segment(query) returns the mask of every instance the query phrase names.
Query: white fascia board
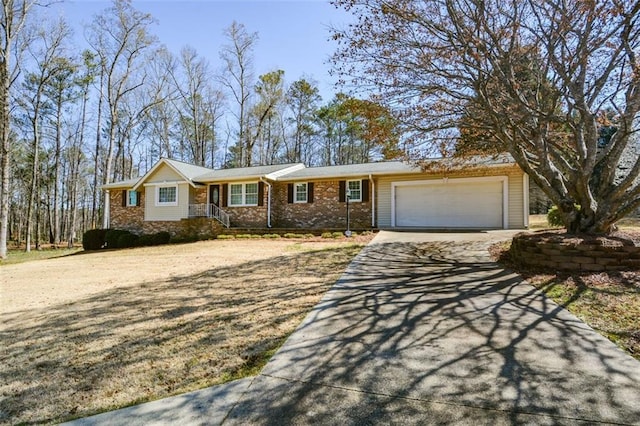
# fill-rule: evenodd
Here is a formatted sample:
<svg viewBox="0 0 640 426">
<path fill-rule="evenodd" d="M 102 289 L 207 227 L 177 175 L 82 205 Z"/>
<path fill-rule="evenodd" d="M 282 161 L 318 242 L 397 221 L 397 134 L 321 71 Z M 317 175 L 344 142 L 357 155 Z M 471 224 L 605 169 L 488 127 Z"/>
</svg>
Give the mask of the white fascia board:
<svg viewBox="0 0 640 426">
<path fill-rule="evenodd" d="M 274 181 L 278 180 L 278 178 L 294 172 L 300 170 L 304 169 L 307 167 L 303 164 L 301 163 L 264 175 L 264 178 L 270 180 Z"/>
</svg>

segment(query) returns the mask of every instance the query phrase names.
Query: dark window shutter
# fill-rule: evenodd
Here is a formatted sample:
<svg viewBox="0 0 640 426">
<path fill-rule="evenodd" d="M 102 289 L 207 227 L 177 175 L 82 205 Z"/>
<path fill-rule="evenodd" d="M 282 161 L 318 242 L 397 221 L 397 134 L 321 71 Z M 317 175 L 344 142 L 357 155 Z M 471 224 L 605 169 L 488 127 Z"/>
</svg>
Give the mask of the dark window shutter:
<svg viewBox="0 0 640 426">
<path fill-rule="evenodd" d="M 258 181 L 258 206 L 263 206 L 264 204 L 264 182 L 260 181 L 259 183 Z"/>
<path fill-rule="evenodd" d="M 361 190 L 362 202 L 368 202 L 369 200 L 369 180 L 364 179 L 366 180 L 362 180 L 361 185 Z"/>
<path fill-rule="evenodd" d="M 291 183 L 287 185 L 287 200 L 289 204 L 293 203 L 294 191 L 294 184 Z"/>
<path fill-rule="evenodd" d="M 122 193 L 122 207 L 126 207 L 127 205 L 127 198 L 128 192 L 127 190 L 123 190 Z"/>
<path fill-rule="evenodd" d="M 315 183 L 311 182 L 307 184 L 307 202 L 309 203 L 313 203 L 314 199 L 314 184 Z"/>
<path fill-rule="evenodd" d="M 139 190 L 136 194 L 136 206 L 141 206 L 141 194 L 142 194 Z"/>
<path fill-rule="evenodd" d="M 346 181 L 339 181 L 339 202 L 345 202 L 346 200 Z"/>
<path fill-rule="evenodd" d="M 228 197 L 227 198 L 228 190 L 228 184 L 224 184 L 221 186 L 222 192 L 221 203 L 222 207 L 227 207 Z"/>
</svg>

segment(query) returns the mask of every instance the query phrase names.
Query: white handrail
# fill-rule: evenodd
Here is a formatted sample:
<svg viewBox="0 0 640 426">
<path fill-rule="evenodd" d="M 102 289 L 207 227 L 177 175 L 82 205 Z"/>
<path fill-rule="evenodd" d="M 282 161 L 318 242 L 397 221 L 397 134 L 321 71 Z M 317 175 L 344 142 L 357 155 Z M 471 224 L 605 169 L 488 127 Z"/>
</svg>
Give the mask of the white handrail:
<svg viewBox="0 0 640 426">
<path fill-rule="evenodd" d="M 222 223 L 226 228 L 230 227 L 230 218 L 228 213 L 223 210 L 218 206 L 214 204 L 189 204 L 188 214 L 190 218 L 195 217 L 204 217 L 213 218 L 217 220 Z"/>
</svg>

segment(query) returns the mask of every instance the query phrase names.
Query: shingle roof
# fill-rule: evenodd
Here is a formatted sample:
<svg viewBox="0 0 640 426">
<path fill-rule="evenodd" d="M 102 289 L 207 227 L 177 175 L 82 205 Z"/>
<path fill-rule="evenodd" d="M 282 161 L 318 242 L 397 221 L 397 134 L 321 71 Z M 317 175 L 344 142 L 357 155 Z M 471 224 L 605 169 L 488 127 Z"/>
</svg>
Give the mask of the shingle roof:
<svg viewBox="0 0 640 426">
<path fill-rule="evenodd" d="M 213 170 L 209 170 L 205 173 L 198 176 L 193 180 L 200 182 L 207 182 L 227 180 L 252 179 L 258 178 L 264 176 L 268 178 L 275 178 L 282 173 L 278 172 L 285 172 L 289 169 L 295 170 L 305 167 L 301 164 L 283 164 L 279 165 L 261 166 Z"/>
<path fill-rule="evenodd" d="M 138 181 L 139 181 L 140 177 L 132 179 L 130 179 L 106 184 L 101 186 L 102 189 L 108 189 L 133 188 Z"/>
<path fill-rule="evenodd" d="M 421 172 L 421 167 L 415 164 L 397 161 L 306 168 L 302 163 L 223 169 L 215 170 L 175 160 L 162 159 L 142 177 L 108 184 L 101 187 L 105 189 L 132 188 L 139 186 L 163 163 L 168 165 L 184 178 L 192 185 L 199 183 L 265 178 L 282 181 L 312 179 L 343 178 L 416 173 Z M 468 167 L 485 167 L 508 166 L 515 164 L 513 158 L 507 154 L 495 157 L 479 156 L 463 159 L 453 158 L 424 160 L 424 164 L 438 165 L 431 171 L 451 170 L 462 169 Z"/>
<path fill-rule="evenodd" d="M 306 179 L 341 178 L 369 176 L 421 173 L 422 169 L 418 164 L 397 161 L 383 162 L 335 166 L 315 167 L 306 168 L 283 175 L 279 180 L 297 180 Z M 488 157 L 479 156 L 463 159 L 430 159 L 424 160 L 425 165 L 430 163 L 440 166 L 432 170 L 437 171 L 445 168 L 449 170 L 461 169 L 467 167 L 491 167 L 514 164 L 513 160 L 510 156 Z"/>
<path fill-rule="evenodd" d="M 407 163 L 396 161 L 391 162 L 385 162 L 361 164 L 330 166 L 304 168 L 282 176 L 279 180 L 317 179 L 334 177 L 338 178 L 374 175 L 420 172 L 420 169 Z"/>
<path fill-rule="evenodd" d="M 190 180 L 194 181 L 196 177 L 197 177 L 211 171 L 212 169 L 183 162 L 175 160 L 169 159 L 165 159 L 166 163 L 171 165 L 175 170 Z"/>
</svg>

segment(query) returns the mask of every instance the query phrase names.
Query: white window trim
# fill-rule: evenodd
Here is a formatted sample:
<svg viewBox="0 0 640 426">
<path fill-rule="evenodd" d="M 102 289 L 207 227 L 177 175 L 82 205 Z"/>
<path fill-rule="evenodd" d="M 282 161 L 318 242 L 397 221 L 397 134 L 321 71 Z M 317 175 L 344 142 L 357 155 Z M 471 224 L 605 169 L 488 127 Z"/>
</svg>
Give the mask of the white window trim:
<svg viewBox="0 0 640 426">
<path fill-rule="evenodd" d="M 228 184 L 227 205 L 229 207 L 255 207 L 259 205 L 259 200 L 254 204 L 246 204 L 246 186 L 250 184 L 256 184 L 258 189 L 256 195 L 260 196 L 259 195 L 259 182 L 255 181 L 251 181 L 247 182 L 236 182 Z M 231 202 L 232 198 L 231 187 L 234 185 L 241 185 L 242 190 L 241 194 L 242 198 L 242 204 L 234 204 Z"/>
<path fill-rule="evenodd" d="M 177 206 L 179 197 L 179 186 L 176 184 L 160 184 L 155 186 L 155 206 L 161 207 L 170 206 Z M 174 202 L 159 202 L 159 196 L 160 188 L 175 188 L 176 198 Z"/>
<path fill-rule="evenodd" d="M 362 202 L 362 180 L 358 179 L 354 179 L 352 180 L 347 180 L 345 185 L 346 185 L 345 189 L 346 193 L 345 192 L 345 197 L 347 197 L 347 193 L 349 193 L 350 192 L 349 185 L 350 182 L 359 182 L 359 187 L 360 197 L 356 199 L 357 198 L 353 198 L 349 197 L 349 202 Z"/>
<path fill-rule="evenodd" d="M 308 203 L 309 195 L 308 190 L 309 192 L 309 186 L 307 182 L 299 182 L 293 184 L 294 191 L 293 194 L 293 202 L 297 204 L 298 203 L 302 204 L 304 203 Z M 302 184 L 306 185 L 305 186 L 305 199 L 303 200 L 299 200 L 297 199 L 298 191 L 298 185 Z"/>
<path fill-rule="evenodd" d="M 126 195 L 126 206 L 129 207 L 136 207 L 138 204 L 138 198 L 139 196 L 138 191 L 132 190 L 127 190 Z M 136 194 L 136 203 L 134 204 L 130 204 L 130 194 L 131 192 L 135 192 Z"/>
</svg>

